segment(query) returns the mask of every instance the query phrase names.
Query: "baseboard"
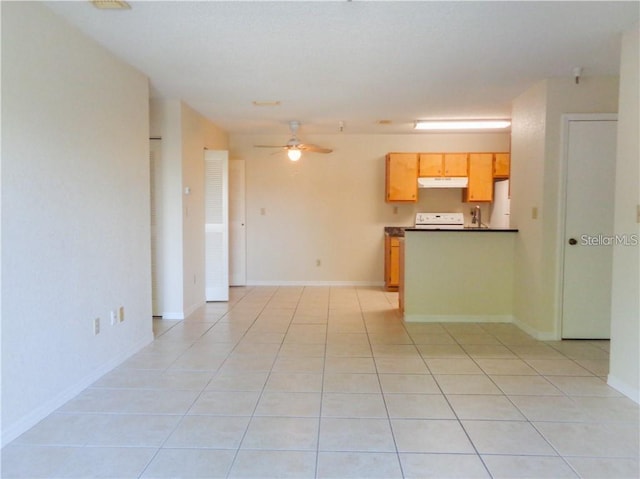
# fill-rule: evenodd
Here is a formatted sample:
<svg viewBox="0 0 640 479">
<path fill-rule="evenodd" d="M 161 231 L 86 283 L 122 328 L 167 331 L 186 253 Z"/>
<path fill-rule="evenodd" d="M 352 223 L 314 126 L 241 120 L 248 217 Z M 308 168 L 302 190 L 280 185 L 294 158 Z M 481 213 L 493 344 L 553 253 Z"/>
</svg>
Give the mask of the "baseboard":
<svg viewBox="0 0 640 479">
<path fill-rule="evenodd" d="M 352 286 L 350 287 L 382 287 L 385 282 L 355 281 L 280 281 L 276 280 L 270 281 L 260 281 L 248 280 L 246 284 L 248 286 L 311 286 L 338 287 Z"/>
<path fill-rule="evenodd" d="M 119 365 L 146 346 L 154 340 L 152 332 L 148 337 L 140 342 L 129 351 L 104 364 L 52 399 L 46 402 L 34 410 L 14 424 L 2 432 L 1 446 L 3 447 L 21 435 L 57 409 L 72 399 L 105 374 Z"/>
<path fill-rule="evenodd" d="M 175 320 L 183 320 L 193 313 L 199 308 L 206 304 L 204 301 L 203 302 L 197 303 L 187 308 L 183 311 L 179 312 L 163 312 L 161 315 L 162 319 Z"/>
<path fill-rule="evenodd" d="M 404 314 L 404 322 L 444 323 L 452 323 L 456 322 L 467 323 L 494 323 L 498 322 L 503 323 L 509 323 L 513 322 L 513 316 L 509 315 L 436 315 L 414 314 Z"/>
<path fill-rule="evenodd" d="M 541 332 L 533 328 L 514 317 L 513 323 L 525 332 L 534 338 L 540 341 L 553 341 L 562 339 L 556 334 L 551 332 Z"/>
<path fill-rule="evenodd" d="M 640 390 L 630 387 L 627 383 L 609 374 L 607 380 L 607 384 L 629 398 L 636 403 L 640 405 Z"/>
<path fill-rule="evenodd" d="M 186 318 L 193 313 L 198 309 L 206 304 L 205 301 L 203 301 L 195 304 L 185 309 L 184 314 L 184 318 Z"/>
</svg>

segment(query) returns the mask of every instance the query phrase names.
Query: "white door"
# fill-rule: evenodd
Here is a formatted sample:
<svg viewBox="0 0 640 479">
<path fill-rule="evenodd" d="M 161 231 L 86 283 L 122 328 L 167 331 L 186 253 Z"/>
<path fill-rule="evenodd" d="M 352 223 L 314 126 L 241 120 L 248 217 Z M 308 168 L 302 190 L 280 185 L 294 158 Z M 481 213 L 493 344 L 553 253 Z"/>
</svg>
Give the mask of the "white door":
<svg viewBox="0 0 640 479">
<path fill-rule="evenodd" d="M 205 155 L 205 293 L 206 301 L 228 301 L 229 297 L 229 226 L 228 191 L 228 151 L 206 150 Z"/>
<path fill-rule="evenodd" d="M 246 231 L 245 226 L 246 222 L 245 201 L 245 162 L 242 160 L 231 160 L 229 163 L 229 217 L 230 227 L 229 231 L 230 239 L 230 286 L 241 286 L 246 285 Z"/>
<path fill-rule="evenodd" d="M 562 337 L 566 339 L 606 339 L 610 337 L 612 254 L 615 173 L 616 161 L 616 140 L 617 122 L 614 115 L 586 117 L 582 119 L 572 116 L 565 119 L 566 200 L 565 204 L 564 253 L 562 288 Z"/>
</svg>

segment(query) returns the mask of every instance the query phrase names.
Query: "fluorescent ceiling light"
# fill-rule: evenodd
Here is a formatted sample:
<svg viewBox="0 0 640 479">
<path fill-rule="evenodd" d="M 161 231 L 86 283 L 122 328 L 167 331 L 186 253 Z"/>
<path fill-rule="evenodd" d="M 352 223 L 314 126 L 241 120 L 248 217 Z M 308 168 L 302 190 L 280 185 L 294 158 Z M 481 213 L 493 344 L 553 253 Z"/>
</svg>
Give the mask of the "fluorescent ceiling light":
<svg viewBox="0 0 640 479">
<path fill-rule="evenodd" d="M 508 120 L 450 120 L 448 121 L 416 121 L 415 124 L 414 129 L 419 130 L 457 130 L 480 129 L 501 129 L 509 127 L 512 123 Z"/>
</svg>

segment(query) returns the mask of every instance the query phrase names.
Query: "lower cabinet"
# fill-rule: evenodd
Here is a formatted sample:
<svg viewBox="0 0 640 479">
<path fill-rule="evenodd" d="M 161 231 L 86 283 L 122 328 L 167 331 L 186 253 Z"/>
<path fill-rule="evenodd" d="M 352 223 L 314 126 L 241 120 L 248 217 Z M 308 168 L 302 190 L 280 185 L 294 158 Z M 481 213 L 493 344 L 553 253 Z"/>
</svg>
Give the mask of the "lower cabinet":
<svg viewBox="0 0 640 479">
<path fill-rule="evenodd" d="M 385 232 L 385 246 L 384 251 L 385 259 L 384 263 L 385 289 L 388 291 L 397 291 L 399 286 L 400 250 L 400 238 L 396 236 L 391 236 Z"/>
<path fill-rule="evenodd" d="M 404 313 L 405 295 L 404 265 L 405 263 L 405 242 L 404 238 L 399 238 L 399 285 L 398 289 L 399 295 L 399 309 L 400 313 Z"/>
</svg>

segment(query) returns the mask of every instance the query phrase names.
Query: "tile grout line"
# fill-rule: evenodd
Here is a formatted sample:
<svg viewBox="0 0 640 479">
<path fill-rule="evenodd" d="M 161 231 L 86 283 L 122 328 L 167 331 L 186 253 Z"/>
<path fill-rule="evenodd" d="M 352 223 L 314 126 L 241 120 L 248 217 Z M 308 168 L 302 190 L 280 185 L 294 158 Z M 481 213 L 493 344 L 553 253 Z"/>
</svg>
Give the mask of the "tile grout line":
<svg viewBox="0 0 640 479">
<path fill-rule="evenodd" d="M 229 467 L 226 475 L 227 479 L 232 472 L 237 460 L 239 454 L 242 449 L 242 445 L 245 440 L 254 418 L 257 409 L 263 396 L 272 373 L 277 356 L 277 353 L 273 358 L 271 365 L 256 402 L 244 432 L 240 438 L 232 460 Z M 277 287 L 264 305 L 260 312 L 245 333 L 240 339 L 237 344 L 245 337 L 247 332 L 253 327 L 258 319 L 265 311 L 269 303 L 273 300 L 277 293 L 281 288 Z M 288 323 L 286 331 L 278 349 L 280 351 L 286 338 L 286 335 L 290 328 L 295 314 L 295 308 L 294 313 Z M 299 303 L 300 297 L 296 303 L 296 308 Z"/>
<path fill-rule="evenodd" d="M 388 406 L 387 399 L 385 396 L 376 359 L 371 341 L 369 330 L 366 320 L 364 318 L 364 312 L 362 308 L 362 300 L 356 289 L 356 294 L 358 298 L 358 303 L 363 320 L 368 342 L 372 357 L 373 364 L 376 372 L 376 376 L 380 390 L 381 397 L 384 404 L 387 417 L 387 421 L 395 449 L 396 460 L 398 464 L 400 472 L 402 478 L 406 477 L 402 463 L 398 446 Z M 402 324 L 403 330 L 406 332 L 405 324 Z"/>
<path fill-rule="evenodd" d="M 446 402 L 449 407 L 454 415 L 457 422 L 460 427 L 464 433 L 467 439 L 475 452 L 475 454 L 478 458 L 490 478 L 494 478 L 488 466 L 482 456 L 478 450 L 476 445 L 461 420 L 456 410 L 451 403 L 449 397 L 445 393 L 429 367 L 427 362 L 423 357 L 423 360 L 427 368 L 431 373 L 434 380 Z M 453 335 L 452 336 L 448 330 L 447 331 L 453 338 L 456 344 L 460 345 Z M 440 323 L 436 323 L 439 324 L 446 330 L 446 328 Z M 480 368 L 483 372 L 485 371 Z"/>
<path fill-rule="evenodd" d="M 319 473 L 320 459 L 320 444 L 322 428 L 322 411 L 324 400 L 324 391 L 327 356 L 327 351 L 329 328 L 329 319 L 331 308 L 331 298 L 332 288 L 330 288 L 327 296 L 326 315 L 325 338 L 324 342 L 323 359 L 320 389 L 320 401 L 318 413 L 318 429 L 316 437 L 316 455 L 314 477 L 317 478 Z"/>
</svg>

